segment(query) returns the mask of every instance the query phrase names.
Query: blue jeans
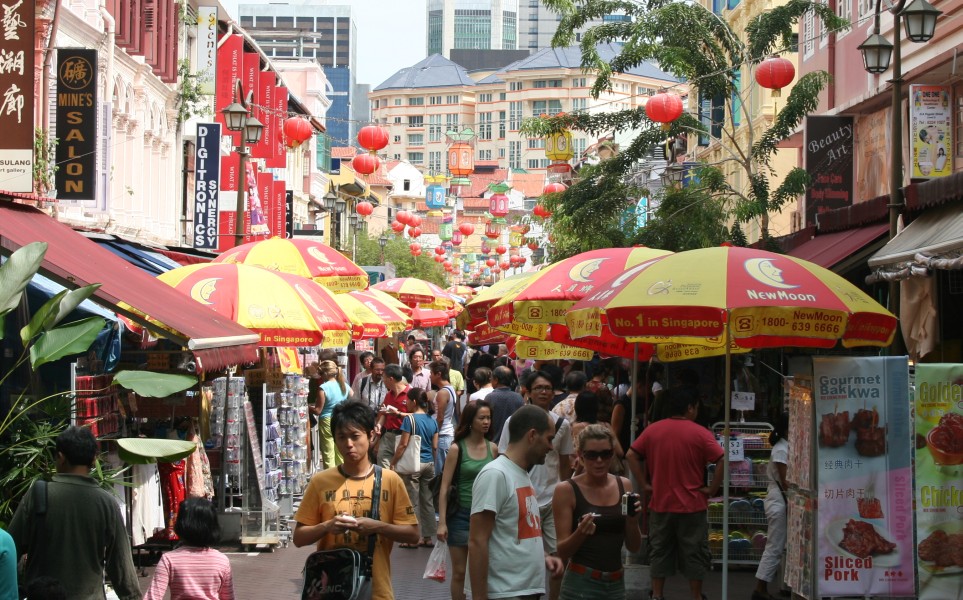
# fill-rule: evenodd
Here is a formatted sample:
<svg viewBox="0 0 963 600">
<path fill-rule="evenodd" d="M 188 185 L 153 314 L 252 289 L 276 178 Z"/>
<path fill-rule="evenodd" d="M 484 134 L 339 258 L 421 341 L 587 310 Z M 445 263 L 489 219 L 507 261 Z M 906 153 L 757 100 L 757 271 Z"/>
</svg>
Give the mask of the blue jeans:
<svg viewBox="0 0 963 600">
<path fill-rule="evenodd" d="M 440 478 L 443 471 L 448 451 L 452 444 L 453 440 L 453 435 L 439 435 L 438 442 L 438 451 L 435 456 L 435 472 Z"/>
</svg>

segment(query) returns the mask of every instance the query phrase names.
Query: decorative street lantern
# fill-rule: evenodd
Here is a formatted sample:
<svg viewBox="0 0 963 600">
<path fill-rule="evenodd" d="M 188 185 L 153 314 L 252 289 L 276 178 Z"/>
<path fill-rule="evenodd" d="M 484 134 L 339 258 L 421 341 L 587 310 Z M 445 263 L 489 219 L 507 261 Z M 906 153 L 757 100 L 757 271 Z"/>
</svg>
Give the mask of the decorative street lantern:
<svg viewBox="0 0 963 600">
<path fill-rule="evenodd" d="M 398 235 L 402 234 L 404 232 L 406 225 L 398 221 L 393 221 L 390 226 L 393 232 Z"/>
<path fill-rule="evenodd" d="M 763 87 L 772 90 L 772 97 L 780 97 L 782 88 L 790 84 L 794 78 L 795 74 L 795 68 L 792 62 L 780 56 L 775 55 L 769 57 L 761 62 L 756 69 L 755 74 L 755 80 Z"/>
<path fill-rule="evenodd" d="M 497 262 L 494 258 L 490 257 L 486 259 L 485 264 L 489 267 L 494 267 L 497 263 Z"/>
<path fill-rule="evenodd" d="M 443 216 L 442 221 L 439 227 L 439 238 L 444 242 L 448 242 L 452 239 L 453 233 L 453 215 L 449 212 Z"/>
<path fill-rule="evenodd" d="M 285 119 L 283 126 L 283 131 L 286 145 L 291 148 L 296 148 L 312 137 L 313 129 L 307 119 L 297 116 Z"/>
<path fill-rule="evenodd" d="M 500 255 L 504 255 L 508 250 L 505 246 L 500 244 L 495 248 L 495 252 Z"/>
<path fill-rule="evenodd" d="M 536 251 L 539 247 L 537 242 L 533 240 L 527 243 L 527 247 L 532 251 Z"/>
<path fill-rule="evenodd" d="M 420 227 L 414 226 L 416 227 L 410 227 L 408 231 L 410 238 L 415 239 L 419 237 L 422 233 L 422 231 Z"/>
<path fill-rule="evenodd" d="M 411 225 L 410 220 L 412 214 L 407 211 L 402 210 L 397 213 L 395 217 L 396 221 L 404 225 Z"/>
<path fill-rule="evenodd" d="M 449 147 L 448 159 L 448 169 L 455 177 L 464 178 L 471 174 L 474 170 L 473 153 L 472 148 L 468 141 L 457 141 Z"/>
<path fill-rule="evenodd" d="M 544 219 L 548 219 L 552 216 L 552 212 L 545 207 L 541 204 L 536 204 L 533 210 L 534 215 Z"/>
<path fill-rule="evenodd" d="M 501 234 L 501 230 L 499 224 L 491 220 L 486 226 L 485 235 L 488 238 L 493 240 L 499 238 Z"/>
<path fill-rule="evenodd" d="M 371 153 L 375 153 L 381 150 L 387 146 L 389 141 L 388 132 L 382 127 L 375 125 L 368 125 L 359 130 L 357 137 L 360 146 Z"/>
<path fill-rule="evenodd" d="M 548 182 L 543 189 L 542 195 L 545 195 L 564 192 L 568 187 L 562 183 L 558 182 Z"/>
<path fill-rule="evenodd" d="M 483 239 L 482 241 L 480 250 L 482 254 L 488 254 L 492 251 L 486 239 Z"/>
<path fill-rule="evenodd" d="M 352 169 L 361 174 L 366 175 L 372 174 L 380 168 L 380 160 L 375 154 L 359 154 L 354 157 L 351 162 Z"/>
<path fill-rule="evenodd" d="M 645 112 L 649 119 L 662 124 L 662 130 L 669 130 L 669 124 L 679 118 L 683 112 L 683 105 L 681 97 L 679 95 L 662 90 L 661 92 L 650 97 L 645 106 Z"/>
<path fill-rule="evenodd" d="M 422 251 L 422 246 L 417 243 L 411 243 L 409 247 L 411 255 L 415 257 L 421 255 Z"/>
<path fill-rule="evenodd" d="M 436 255 L 432 257 L 434 261 L 439 264 L 445 260 L 443 255 Z"/>
<path fill-rule="evenodd" d="M 453 246 L 458 247 L 462 244 L 464 240 L 464 236 L 460 230 L 455 230 L 452 234 L 451 242 Z"/>
<path fill-rule="evenodd" d="M 356 211 L 359 216 L 363 217 L 367 217 L 372 214 L 374 209 L 373 205 L 369 202 L 365 201 L 357 202 Z"/>
<path fill-rule="evenodd" d="M 465 236 L 470 236 L 474 233 L 475 229 L 474 225 L 469 222 L 464 222 L 459 224 L 458 228 L 461 233 Z"/>
<path fill-rule="evenodd" d="M 434 253 L 438 255 L 444 255 L 445 253 L 445 249 L 441 246 L 436 246 L 434 249 Z"/>
<path fill-rule="evenodd" d="M 547 158 L 554 162 L 566 162 L 572 159 L 574 155 L 572 140 L 572 133 L 568 130 L 564 130 L 551 134 L 545 138 L 545 153 Z"/>
<path fill-rule="evenodd" d="M 426 188 L 426 203 L 428 210 L 428 216 L 433 217 L 441 216 L 441 209 L 445 207 L 446 190 L 442 184 L 444 183 L 446 178 L 442 176 L 428 176 L 424 178 L 428 184 Z"/>
<path fill-rule="evenodd" d="M 416 214 L 411 214 L 408 221 L 408 225 L 412 227 L 419 227 L 422 223 L 422 217 Z"/>
</svg>

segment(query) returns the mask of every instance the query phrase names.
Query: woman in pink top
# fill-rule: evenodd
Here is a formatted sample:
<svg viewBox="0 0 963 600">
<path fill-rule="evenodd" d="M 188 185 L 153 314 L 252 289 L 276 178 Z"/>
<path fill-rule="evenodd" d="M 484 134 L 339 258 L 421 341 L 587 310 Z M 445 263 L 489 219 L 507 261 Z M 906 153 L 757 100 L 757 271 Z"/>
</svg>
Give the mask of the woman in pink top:
<svg viewBox="0 0 963 600">
<path fill-rule="evenodd" d="M 156 568 L 151 585 L 143 600 L 162 600 L 169 586 L 171 600 L 234 600 L 235 596 L 229 558 L 211 547 L 218 542 L 220 533 L 215 508 L 209 500 L 201 498 L 190 498 L 181 502 L 174 529 L 182 543 L 174 550 L 163 555 Z"/>
</svg>

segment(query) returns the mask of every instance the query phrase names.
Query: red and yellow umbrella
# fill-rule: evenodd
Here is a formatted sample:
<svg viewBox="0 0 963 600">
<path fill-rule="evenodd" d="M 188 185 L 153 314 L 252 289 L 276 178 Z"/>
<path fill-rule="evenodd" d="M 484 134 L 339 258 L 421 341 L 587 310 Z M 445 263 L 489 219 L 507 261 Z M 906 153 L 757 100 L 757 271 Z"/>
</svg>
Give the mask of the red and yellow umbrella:
<svg viewBox="0 0 963 600">
<path fill-rule="evenodd" d="M 269 239 L 241 245 L 223 253 L 214 260 L 215 263 L 238 263 L 296 275 L 311 279 L 324 285 L 335 292 L 343 292 L 366 289 L 368 282 L 368 275 L 363 269 L 339 252 L 320 242 L 304 239 L 288 239 L 274 237 Z"/>
<path fill-rule="evenodd" d="M 672 254 L 668 251 L 641 247 L 627 248 L 610 248 L 584 252 L 553 264 L 533 274 L 524 287 L 506 293 L 487 313 L 488 322 L 494 327 L 500 328 L 518 321 L 541 324 L 564 323 L 566 314 L 575 303 L 598 289 L 601 284 L 637 265 L 650 263 Z"/>
<path fill-rule="evenodd" d="M 469 286 L 463 285 L 454 285 L 447 288 L 444 290 L 450 294 L 469 300 L 477 294 L 476 289 Z"/>
<path fill-rule="evenodd" d="M 362 304 L 379 318 L 387 324 L 387 334 L 392 335 L 412 328 L 413 324 L 410 314 L 412 310 L 390 296 L 376 290 L 368 289 L 369 290 L 349 292 L 346 296 L 353 298 Z"/>
<path fill-rule="evenodd" d="M 396 333 L 401 330 L 392 331 L 392 327 L 374 311 L 349 293 L 343 294 L 333 294 L 332 299 L 343 311 L 351 321 L 354 326 L 353 339 L 367 339 L 380 338 L 392 333 Z"/>
<path fill-rule="evenodd" d="M 416 278 L 393 278 L 376 284 L 371 287 L 396 298 L 406 305 L 412 307 L 447 310 L 454 307 L 457 303 L 453 297 L 435 284 Z"/>
<path fill-rule="evenodd" d="M 313 281 L 292 275 L 240 264 L 209 263 L 184 266 L 159 275 L 158 279 L 261 336 L 260 346 L 345 346 L 351 339 L 354 327 L 350 319 L 334 300 L 331 292 Z"/>
<path fill-rule="evenodd" d="M 512 276 L 499 281 L 482 291 L 465 305 L 468 314 L 465 318 L 470 318 L 471 322 L 476 323 L 486 319 L 488 310 L 507 295 L 516 293 L 524 289 L 528 283 L 537 273 L 531 272 Z"/>
<path fill-rule="evenodd" d="M 431 327 L 442 326 L 446 325 L 451 318 L 446 310 L 421 308 L 415 307 L 412 314 L 413 327 L 418 329 Z"/>
</svg>

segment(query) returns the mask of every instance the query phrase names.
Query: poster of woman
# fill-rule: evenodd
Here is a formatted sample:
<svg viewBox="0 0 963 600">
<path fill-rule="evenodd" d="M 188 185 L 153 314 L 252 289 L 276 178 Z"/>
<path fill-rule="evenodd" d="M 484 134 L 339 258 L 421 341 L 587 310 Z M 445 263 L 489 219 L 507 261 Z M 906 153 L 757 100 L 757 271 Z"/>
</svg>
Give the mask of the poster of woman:
<svg viewBox="0 0 963 600">
<path fill-rule="evenodd" d="M 910 107 L 910 137 L 912 144 L 912 178 L 929 178 L 946 176 L 952 173 L 952 160 L 948 160 L 952 149 L 952 123 L 948 88 L 941 86 L 911 85 L 910 97 L 914 99 Z"/>
</svg>

